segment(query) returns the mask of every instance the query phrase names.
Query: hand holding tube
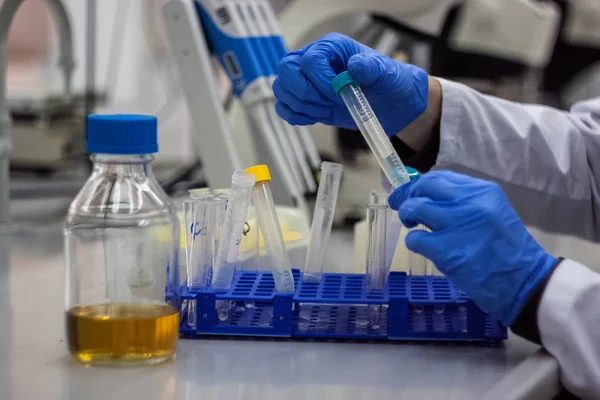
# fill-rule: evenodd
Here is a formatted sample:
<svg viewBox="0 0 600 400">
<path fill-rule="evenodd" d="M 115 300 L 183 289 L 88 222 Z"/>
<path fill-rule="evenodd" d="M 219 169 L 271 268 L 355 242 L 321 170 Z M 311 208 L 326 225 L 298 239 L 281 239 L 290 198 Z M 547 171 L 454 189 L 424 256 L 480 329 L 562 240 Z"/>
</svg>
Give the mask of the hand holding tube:
<svg viewBox="0 0 600 400">
<path fill-rule="evenodd" d="M 309 125 L 319 122 L 349 129 L 358 129 L 342 101 L 334 92 L 331 86 L 332 79 L 342 71 L 348 70 L 359 82 L 388 136 L 397 134 L 426 110 L 428 105 L 428 74 L 417 67 L 399 62 L 381 54 L 372 49 L 338 33 L 330 33 L 322 38 L 296 51 L 290 53 L 283 58 L 278 69 L 278 77 L 272 86 L 277 99 L 276 108 L 279 115 L 290 123 L 296 125 Z"/>
<path fill-rule="evenodd" d="M 498 185 L 447 171 L 433 171 L 395 190 L 390 197 L 389 204 L 393 209 L 398 210 L 401 221 L 409 228 L 423 223 L 433 231 L 413 231 L 406 236 L 407 248 L 433 261 L 437 268 L 473 299 L 478 306 L 500 320 L 507 326 L 511 325 L 530 295 L 552 270 L 558 261 L 543 249 L 529 233 Z"/>
</svg>

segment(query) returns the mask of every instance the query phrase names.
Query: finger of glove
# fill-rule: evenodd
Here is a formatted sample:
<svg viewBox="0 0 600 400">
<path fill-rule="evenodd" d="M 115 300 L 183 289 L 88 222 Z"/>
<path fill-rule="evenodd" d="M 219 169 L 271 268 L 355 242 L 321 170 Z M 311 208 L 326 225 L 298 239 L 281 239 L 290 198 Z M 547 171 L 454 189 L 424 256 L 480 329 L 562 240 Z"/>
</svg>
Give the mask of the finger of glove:
<svg viewBox="0 0 600 400">
<path fill-rule="evenodd" d="M 322 104 L 317 104 L 302 100 L 295 95 L 284 88 L 279 77 L 273 82 L 273 91 L 278 101 L 288 106 L 293 111 L 298 114 L 303 114 L 311 117 L 317 120 L 322 120 L 328 118 L 330 115 L 330 106 Z"/>
<path fill-rule="evenodd" d="M 398 213 L 400 220 L 406 227 L 411 228 L 421 224 L 435 231 L 440 230 L 452 225 L 453 221 L 453 214 L 449 212 L 443 205 L 428 198 L 417 197 L 408 199 L 400 206 Z"/>
<path fill-rule="evenodd" d="M 295 52 L 287 55 L 282 59 L 278 66 L 277 71 L 278 78 L 276 80 L 279 89 L 283 89 L 289 93 L 294 93 L 295 97 L 306 102 L 328 106 L 338 103 L 329 99 L 321 94 L 300 69 L 300 60 L 302 55 Z M 276 91 L 275 96 L 280 95 Z M 275 90 L 275 85 L 273 89 Z"/>
<path fill-rule="evenodd" d="M 348 70 L 358 81 L 362 85 L 371 86 L 375 86 L 388 83 L 396 83 L 394 82 L 385 82 L 389 80 L 395 81 L 399 78 L 397 69 L 392 63 L 395 61 L 383 55 L 374 52 L 372 53 L 362 53 L 353 55 L 348 61 Z M 387 91 L 392 90 L 389 86 L 385 86 Z"/>
<path fill-rule="evenodd" d="M 300 69 L 321 94 L 327 98 L 338 103 L 342 103 L 341 99 L 333 90 L 331 83 L 335 76 L 347 69 L 347 59 L 356 53 L 360 52 L 358 45 L 351 39 L 337 36 L 331 37 L 326 36 L 310 46 L 302 56 L 300 60 Z"/>
<path fill-rule="evenodd" d="M 391 208 L 397 210 L 403 202 L 410 198 L 417 197 L 426 197 L 433 200 L 446 201 L 451 201 L 462 197 L 464 190 L 461 189 L 462 183 L 454 183 L 447 180 L 438 171 L 435 171 L 424 174 L 418 179 L 405 184 L 396 189 L 390 196 L 389 203 Z"/>
<path fill-rule="evenodd" d="M 275 104 L 275 109 L 278 115 L 287 122 L 292 125 L 312 125 L 318 122 L 315 118 L 310 116 L 294 112 L 292 109 L 285 104 L 277 100 Z"/>
<path fill-rule="evenodd" d="M 447 170 L 438 170 L 430 172 L 431 176 L 435 176 L 453 184 L 461 184 L 472 183 L 481 180 L 466 175 Z"/>
<path fill-rule="evenodd" d="M 407 249 L 415 253 L 419 254 L 432 261 L 437 267 L 438 265 L 436 258 L 440 251 L 440 245 L 442 245 L 434 232 L 430 232 L 423 230 L 413 230 L 406 235 L 405 241 Z"/>
<path fill-rule="evenodd" d="M 388 201 L 389 206 L 394 210 L 399 210 L 400 206 L 408 199 L 411 193 L 411 188 L 417 180 L 411 181 L 404 184 L 394 190 L 390 195 Z"/>
</svg>

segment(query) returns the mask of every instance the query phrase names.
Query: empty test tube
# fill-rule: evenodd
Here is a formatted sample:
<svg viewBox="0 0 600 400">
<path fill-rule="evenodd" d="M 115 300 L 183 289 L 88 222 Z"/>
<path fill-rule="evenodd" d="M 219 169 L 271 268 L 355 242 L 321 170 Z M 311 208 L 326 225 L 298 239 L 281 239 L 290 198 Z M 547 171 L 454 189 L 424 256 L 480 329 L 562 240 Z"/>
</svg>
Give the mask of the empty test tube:
<svg viewBox="0 0 600 400">
<path fill-rule="evenodd" d="M 242 261 L 238 268 L 240 267 L 245 271 L 255 272 L 258 270 L 259 246 L 259 238 L 260 240 L 259 229 L 257 224 L 256 213 L 254 207 L 250 206 L 248 212 L 242 238 L 238 260 Z"/>
<path fill-rule="evenodd" d="M 369 203 L 372 204 L 382 205 L 387 208 L 386 235 L 386 254 L 385 252 L 386 277 L 388 276 L 390 271 L 392 262 L 396 249 L 401 231 L 402 225 L 401 221 L 399 220 L 397 212 L 388 206 L 388 199 L 389 195 L 386 193 L 372 191 L 370 195 L 370 199 Z"/>
<path fill-rule="evenodd" d="M 185 201 L 183 206 L 184 212 L 186 248 L 187 268 L 187 284 L 190 289 L 201 290 L 206 289 L 210 283 L 212 272 L 212 264 L 213 248 L 212 246 L 216 213 L 218 204 L 210 194 L 201 198 L 197 197 Z"/>
<path fill-rule="evenodd" d="M 424 257 L 418 254 L 409 251 L 409 273 L 412 275 L 442 275 L 432 262 Z M 410 167 L 406 167 L 407 171 L 411 180 L 411 181 L 417 179 L 420 175 L 418 171 Z M 426 226 L 422 225 L 418 225 L 415 229 L 430 231 Z"/>
<path fill-rule="evenodd" d="M 275 286 L 278 292 L 294 292 L 294 281 L 290 262 L 287 253 L 275 207 L 270 185 L 271 178 L 267 165 L 258 165 L 245 170 L 255 176 L 256 180 L 252 193 L 252 201 L 256 211 L 258 222 L 263 238 L 269 264 L 272 269 Z"/>
<path fill-rule="evenodd" d="M 191 200 L 200 200 L 204 201 L 210 198 L 215 204 L 214 215 L 213 217 L 214 223 L 211 236 L 211 257 L 215 258 L 218 247 L 221 227 L 223 223 L 224 219 L 227 201 L 230 189 L 221 189 L 213 190 L 209 188 L 199 188 L 188 190 Z"/>
<path fill-rule="evenodd" d="M 228 199 L 218 247 L 214 264 L 213 280 L 212 285 L 214 290 L 228 290 L 231 286 L 236 267 L 239 247 L 243 233 L 246 218 L 251 200 L 252 191 L 255 181 L 254 175 L 240 171 L 235 171 L 232 177 L 232 184 Z M 229 300 L 216 300 L 217 314 L 219 320 L 227 320 L 231 303 Z"/>
<path fill-rule="evenodd" d="M 336 76 L 332 82 L 332 86 L 335 92 L 340 95 L 354 120 L 393 188 L 397 188 L 403 184 L 409 182 L 410 179 L 405 167 L 390 141 L 368 102 L 357 81 L 348 71 L 344 71 Z"/>
<path fill-rule="evenodd" d="M 190 290 L 204 290 L 210 287 L 212 271 L 213 245 L 214 238 L 215 218 L 217 211 L 217 204 L 212 193 L 209 189 L 200 189 L 198 190 L 190 191 L 190 198 L 183 203 L 184 214 L 186 255 L 187 267 L 187 285 Z M 196 302 L 191 300 L 188 304 L 188 313 L 187 317 L 189 326 L 195 329 L 196 323 Z"/>
<path fill-rule="evenodd" d="M 368 229 L 367 242 L 366 269 L 366 286 L 369 291 L 377 291 L 382 290 L 385 285 L 387 278 L 386 255 L 386 245 L 387 215 L 388 205 L 374 204 L 367 205 L 367 225 Z M 373 329 L 378 329 L 380 325 L 381 315 L 382 309 L 381 305 L 368 305 L 368 324 Z"/>
<path fill-rule="evenodd" d="M 260 230 L 257 222 L 256 213 L 254 207 L 249 207 L 246 223 L 244 225 L 244 229 L 241 246 L 245 250 L 238 256 L 242 258 L 242 268 L 246 271 L 257 272 L 259 268 L 259 248 Z M 248 299 L 245 303 L 245 308 L 252 308 L 255 306 L 255 302 Z"/>
<path fill-rule="evenodd" d="M 251 201 L 252 190 L 255 182 L 255 178 L 252 174 L 239 171 L 235 171 L 232 177 L 232 184 L 228 199 L 217 252 L 214 264 L 213 281 L 213 288 L 217 290 L 225 290 L 230 288 L 235 271 L 237 260 L 239 247 L 243 233 L 246 219 Z"/>
<path fill-rule="evenodd" d="M 188 190 L 188 194 L 189 194 L 191 199 L 197 199 L 210 198 L 214 196 L 214 192 L 209 188 L 195 188 L 197 189 L 192 189 Z"/>
<path fill-rule="evenodd" d="M 369 204 L 367 207 L 367 225 L 368 229 L 367 240 L 366 269 L 366 276 L 367 288 L 370 290 L 382 290 L 386 281 L 386 240 L 387 218 L 387 206 L 379 204 Z"/>
<path fill-rule="evenodd" d="M 230 189 L 218 189 L 213 191 L 215 200 L 217 203 L 217 208 L 215 216 L 215 226 L 213 236 L 213 264 L 214 264 L 219 246 L 221 235 L 221 231 L 225 220 L 226 210 L 229 198 L 229 193 Z"/>
<path fill-rule="evenodd" d="M 328 242 L 332 227 L 343 168 L 342 164 L 327 162 L 323 162 L 321 166 L 321 173 L 314 212 L 312 222 L 308 248 L 303 274 L 303 279 L 309 281 L 318 281 L 322 278 L 324 260 Z"/>
</svg>

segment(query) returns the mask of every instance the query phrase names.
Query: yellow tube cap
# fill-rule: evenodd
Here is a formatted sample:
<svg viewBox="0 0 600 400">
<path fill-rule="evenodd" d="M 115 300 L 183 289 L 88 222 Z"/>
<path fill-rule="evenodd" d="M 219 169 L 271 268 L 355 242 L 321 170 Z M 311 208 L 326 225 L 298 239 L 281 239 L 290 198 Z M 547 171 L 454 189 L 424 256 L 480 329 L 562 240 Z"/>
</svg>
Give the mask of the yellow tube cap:
<svg viewBox="0 0 600 400">
<path fill-rule="evenodd" d="M 267 165 L 257 165 L 245 169 L 245 172 L 247 172 L 255 176 L 256 182 L 257 183 L 265 181 L 271 181 L 271 178 L 269 170 Z"/>
</svg>

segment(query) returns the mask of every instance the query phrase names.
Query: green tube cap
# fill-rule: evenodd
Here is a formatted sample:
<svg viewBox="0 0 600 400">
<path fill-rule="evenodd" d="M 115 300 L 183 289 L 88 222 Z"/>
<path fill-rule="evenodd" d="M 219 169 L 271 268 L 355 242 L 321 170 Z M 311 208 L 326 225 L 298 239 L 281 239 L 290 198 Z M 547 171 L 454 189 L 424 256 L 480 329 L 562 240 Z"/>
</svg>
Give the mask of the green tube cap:
<svg viewBox="0 0 600 400">
<path fill-rule="evenodd" d="M 420 177 L 420 173 L 415 169 L 411 167 L 406 167 L 410 180 L 412 181 L 419 178 Z"/>
<path fill-rule="evenodd" d="M 349 85 L 358 83 L 355 77 L 348 71 L 344 71 L 336 76 L 331 83 L 333 89 L 335 93 L 339 95 L 339 92 L 345 87 Z"/>
</svg>

